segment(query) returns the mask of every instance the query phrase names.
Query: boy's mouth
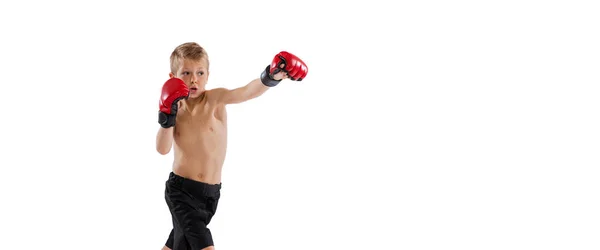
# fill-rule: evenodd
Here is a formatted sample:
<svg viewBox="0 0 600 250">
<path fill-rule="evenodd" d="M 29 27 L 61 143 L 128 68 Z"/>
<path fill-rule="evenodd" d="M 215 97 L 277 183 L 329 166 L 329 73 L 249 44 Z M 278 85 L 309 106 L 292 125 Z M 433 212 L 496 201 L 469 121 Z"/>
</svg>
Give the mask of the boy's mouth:
<svg viewBox="0 0 600 250">
<path fill-rule="evenodd" d="M 197 90 L 197 88 L 196 87 L 192 87 L 191 89 L 190 87 L 190 92 L 196 92 Z"/>
</svg>

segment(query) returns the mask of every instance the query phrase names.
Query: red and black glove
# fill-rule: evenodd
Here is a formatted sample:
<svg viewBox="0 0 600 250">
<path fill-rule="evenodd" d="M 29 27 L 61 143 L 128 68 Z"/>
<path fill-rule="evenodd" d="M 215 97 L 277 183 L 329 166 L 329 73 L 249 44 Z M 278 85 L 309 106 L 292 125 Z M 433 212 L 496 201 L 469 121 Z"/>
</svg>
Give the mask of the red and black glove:
<svg viewBox="0 0 600 250">
<path fill-rule="evenodd" d="M 263 84 L 267 86 L 272 87 L 276 86 L 281 80 L 274 80 L 273 77 L 276 74 L 280 72 L 285 72 L 290 79 L 294 81 L 302 81 L 306 76 L 308 72 L 307 66 L 301 59 L 294 55 L 286 51 L 282 51 L 276 55 L 272 61 L 271 65 L 267 66 L 265 70 L 261 75 L 261 80 Z"/>
<path fill-rule="evenodd" d="M 175 125 L 175 120 L 178 109 L 178 100 L 189 98 L 189 90 L 187 86 L 183 80 L 176 78 L 171 78 L 166 81 L 164 85 L 163 85 L 161 98 L 159 102 L 159 115 L 158 122 L 163 128 L 167 128 L 171 127 Z"/>
</svg>

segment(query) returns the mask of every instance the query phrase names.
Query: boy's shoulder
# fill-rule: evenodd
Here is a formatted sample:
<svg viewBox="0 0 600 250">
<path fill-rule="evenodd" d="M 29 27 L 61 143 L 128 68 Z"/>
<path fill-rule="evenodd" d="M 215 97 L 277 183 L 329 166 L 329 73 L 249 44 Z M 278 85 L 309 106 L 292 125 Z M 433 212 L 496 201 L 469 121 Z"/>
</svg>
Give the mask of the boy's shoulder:
<svg viewBox="0 0 600 250">
<path fill-rule="evenodd" d="M 217 87 L 219 88 L 215 88 L 206 90 L 206 94 L 208 95 L 209 94 L 213 95 L 223 93 L 227 91 L 228 91 L 228 89 L 223 87 Z"/>
<path fill-rule="evenodd" d="M 223 87 L 218 87 L 220 88 L 215 88 L 208 90 L 205 91 L 205 94 L 207 101 L 212 102 L 219 102 L 219 100 L 221 100 L 224 94 L 225 94 L 229 91 L 228 89 Z"/>
</svg>

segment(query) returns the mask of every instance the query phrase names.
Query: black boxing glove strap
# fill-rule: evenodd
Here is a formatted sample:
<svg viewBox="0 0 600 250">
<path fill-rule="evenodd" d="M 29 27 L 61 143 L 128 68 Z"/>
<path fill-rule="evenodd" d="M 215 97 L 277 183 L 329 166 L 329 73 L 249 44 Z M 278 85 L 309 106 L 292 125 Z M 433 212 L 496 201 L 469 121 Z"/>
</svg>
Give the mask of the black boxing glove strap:
<svg viewBox="0 0 600 250">
<path fill-rule="evenodd" d="M 163 128 L 167 128 L 171 127 L 175 125 L 176 115 L 178 111 L 178 102 L 183 99 L 187 99 L 189 97 L 189 93 L 188 96 L 182 97 L 180 97 L 174 100 L 171 106 L 171 109 L 170 114 L 160 111 L 159 110 L 159 115 L 158 122 Z"/>
<path fill-rule="evenodd" d="M 175 125 L 175 121 L 176 115 L 174 114 L 167 114 L 163 112 L 159 111 L 158 123 L 164 128 L 169 128 Z"/>
<path fill-rule="evenodd" d="M 276 86 L 281 80 L 276 80 L 272 79 L 269 73 L 270 71 L 270 65 L 268 65 L 265 70 L 261 73 L 261 78 L 260 76 L 261 81 L 265 86 L 272 87 Z"/>
</svg>

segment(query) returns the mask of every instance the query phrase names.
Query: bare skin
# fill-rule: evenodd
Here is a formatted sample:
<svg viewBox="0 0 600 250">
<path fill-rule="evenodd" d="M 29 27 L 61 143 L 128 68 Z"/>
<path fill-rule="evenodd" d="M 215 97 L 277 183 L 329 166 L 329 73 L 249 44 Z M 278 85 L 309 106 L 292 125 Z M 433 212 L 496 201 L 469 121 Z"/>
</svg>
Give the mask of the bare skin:
<svg viewBox="0 0 600 250">
<path fill-rule="evenodd" d="M 181 108 L 178 112 L 175 127 L 173 132 L 174 146 L 174 157 L 173 172 L 181 176 L 191 179 L 211 184 L 218 184 L 221 179 L 221 171 L 225 158 L 227 143 L 227 123 L 225 105 L 216 101 L 213 91 L 205 91 L 200 97 L 183 101 Z"/>
<path fill-rule="evenodd" d="M 157 135 L 157 151 L 164 155 L 169 153 L 172 147 L 174 151 L 173 172 L 178 175 L 186 178 L 210 184 L 217 184 L 221 182 L 221 175 L 227 147 L 227 118 L 226 105 L 241 103 L 257 97 L 265 92 L 270 88 L 263 85 L 259 78 L 253 80 L 246 85 L 232 90 L 221 88 L 205 90 L 209 74 L 206 60 L 197 61 L 183 60 L 176 74 L 170 73 L 170 77 L 177 77 L 184 81 L 190 90 L 190 96 L 185 100 L 180 101 L 175 126 L 170 128 L 159 128 Z M 288 78 L 286 73 L 279 73 L 273 77 L 277 80 Z M 214 249 L 211 245 L 203 250 Z M 165 245 L 162 250 L 171 250 Z"/>
</svg>

